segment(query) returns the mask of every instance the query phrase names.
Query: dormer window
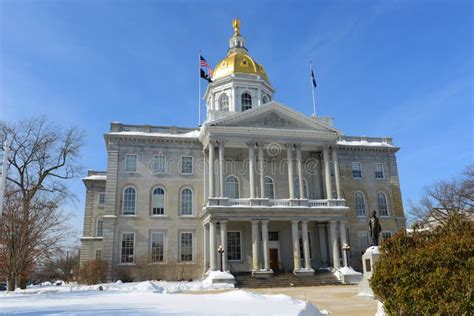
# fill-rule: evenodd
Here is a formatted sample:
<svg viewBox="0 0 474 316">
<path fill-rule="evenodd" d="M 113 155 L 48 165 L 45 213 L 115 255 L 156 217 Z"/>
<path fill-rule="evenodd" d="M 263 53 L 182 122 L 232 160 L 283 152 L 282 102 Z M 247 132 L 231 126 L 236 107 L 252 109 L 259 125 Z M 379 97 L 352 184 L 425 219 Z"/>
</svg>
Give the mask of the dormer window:
<svg viewBox="0 0 474 316">
<path fill-rule="evenodd" d="M 219 99 L 219 110 L 222 111 L 229 111 L 229 97 L 225 93 L 221 95 Z"/>
<path fill-rule="evenodd" d="M 250 94 L 248 93 L 243 93 L 241 97 L 242 111 L 244 111 L 248 110 L 252 108 L 252 98 Z"/>
<path fill-rule="evenodd" d="M 262 98 L 262 104 L 265 104 L 269 102 L 268 98 L 266 98 L 268 97 L 264 95 Z"/>
</svg>

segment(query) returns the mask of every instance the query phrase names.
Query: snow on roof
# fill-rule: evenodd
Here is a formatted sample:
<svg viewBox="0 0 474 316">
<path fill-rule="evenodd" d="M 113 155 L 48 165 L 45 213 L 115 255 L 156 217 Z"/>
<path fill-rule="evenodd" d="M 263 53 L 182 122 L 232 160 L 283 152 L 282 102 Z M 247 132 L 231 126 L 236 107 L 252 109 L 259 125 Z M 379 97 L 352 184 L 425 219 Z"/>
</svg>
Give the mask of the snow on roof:
<svg viewBox="0 0 474 316">
<path fill-rule="evenodd" d="M 82 180 L 101 180 L 105 181 L 107 177 L 106 175 L 92 175 L 82 178 Z"/>
<path fill-rule="evenodd" d="M 336 142 L 338 145 L 357 146 L 379 147 L 383 147 L 396 148 L 396 147 L 386 142 L 371 142 L 364 140 L 356 141 L 340 140 Z"/>
<path fill-rule="evenodd" d="M 190 132 L 176 134 L 178 133 L 161 133 L 151 132 L 131 131 L 109 132 L 108 135 L 116 135 L 121 136 L 119 135 L 128 136 L 141 136 L 162 137 L 168 137 L 189 138 L 198 138 L 200 134 L 200 130 L 195 130 Z"/>
</svg>

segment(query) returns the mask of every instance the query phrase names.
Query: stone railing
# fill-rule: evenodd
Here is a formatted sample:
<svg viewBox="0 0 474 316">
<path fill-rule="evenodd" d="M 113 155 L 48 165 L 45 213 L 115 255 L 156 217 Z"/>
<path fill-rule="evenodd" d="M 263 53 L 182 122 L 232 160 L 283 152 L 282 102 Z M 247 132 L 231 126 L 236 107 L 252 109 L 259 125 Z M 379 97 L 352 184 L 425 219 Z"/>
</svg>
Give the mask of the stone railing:
<svg viewBox="0 0 474 316">
<path fill-rule="evenodd" d="M 346 207 L 346 201 L 343 199 L 333 199 L 329 200 L 325 199 L 312 200 L 304 199 L 275 199 L 253 198 L 255 199 L 247 198 L 230 199 L 226 198 L 213 198 L 208 201 L 208 206 L 222 206 L 245 207 L 300 207 L 319 208 L 342 207 Z"/>
<path fill-rule="evenodd" d="M 251 204 L 250 199 L 246 198 L 243 198 L 239 199 L 228 199 L 230 207 L 231 206 L 250 206 Z"/>
<path fill-rule="evenodd" d="M 345 200 L 343 199 L 333 199 L 329 200 L 325 199 L 321 199 L 317 200 L 309 200 L 308 203 L 309 207 L 313 208 L 317 208 L 336 207 L 345 207 L 346 205 Z"/>
<path fill-rule="evenodd" d="M 289 207 L 290 205 L 290 200 L 288 199 L 270 199 L 270 206 L 280 206 Z"/>
</svg>

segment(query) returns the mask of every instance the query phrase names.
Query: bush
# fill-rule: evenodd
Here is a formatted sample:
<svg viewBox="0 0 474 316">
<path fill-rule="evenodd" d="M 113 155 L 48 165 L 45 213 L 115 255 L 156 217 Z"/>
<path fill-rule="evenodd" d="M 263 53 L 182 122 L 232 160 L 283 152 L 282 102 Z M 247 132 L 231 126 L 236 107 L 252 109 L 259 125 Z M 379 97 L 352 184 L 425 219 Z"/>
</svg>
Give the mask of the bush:
<svg viewBox="0 0 474 316">
<path fill-rule="evenodd" d="M 469 221 L 463 215 L 451 215 L 444 226 L 438 227 L 432 231 L 415 231 L 410 234 L 402 231 L 382 244 L 380 261 L 376 263 L 370 284 L 376 297 L 384 303 L 385 311 L 391 315 L 473 315 L 474 308 L 472 290 L 474 282 L 474 223 Z"/>
<path fill-rule="evenodd" d="M 106 282 L 106 274 L 108 265 L 106 261 L 97 259 L 95 260 L 91 260 L 84 263 L 81 267 L 80 271 L 80 275 L 81 281 L 89 285 Z"/>
</svg>

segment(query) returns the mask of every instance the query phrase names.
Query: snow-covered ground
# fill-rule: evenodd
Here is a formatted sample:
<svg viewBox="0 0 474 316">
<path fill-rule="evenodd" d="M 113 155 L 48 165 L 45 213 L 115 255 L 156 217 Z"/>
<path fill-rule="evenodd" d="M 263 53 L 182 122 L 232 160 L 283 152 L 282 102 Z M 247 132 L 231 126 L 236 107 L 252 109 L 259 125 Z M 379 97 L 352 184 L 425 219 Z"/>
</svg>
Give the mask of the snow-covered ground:
<svg viewBox="0 0 474 316">
<path fill-rule="evenodd" d="M 189 282 L 171 282 L 151 281 L 128 283 L 109 283 L 91 286 L 81 285 L 65 285 L 57 286 L 46 284 L 12 292 L 0 294 L 0 315 L 126 315 L 290 315 L 327 315 L 325 311 L 321 312 L 311 303 L 293 299 L 285 295 L 261 295 L 234 289 L 227 292 L 215 294 L 199 294 L 181 293 L 197 291 L 234 288 L 229 284 L 213 284 L 208 280 Z"/>
</svg>

